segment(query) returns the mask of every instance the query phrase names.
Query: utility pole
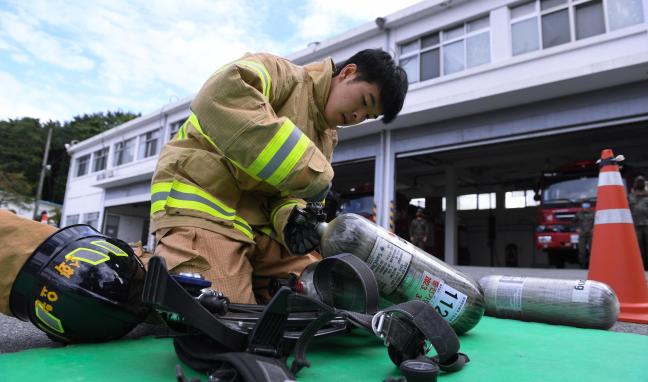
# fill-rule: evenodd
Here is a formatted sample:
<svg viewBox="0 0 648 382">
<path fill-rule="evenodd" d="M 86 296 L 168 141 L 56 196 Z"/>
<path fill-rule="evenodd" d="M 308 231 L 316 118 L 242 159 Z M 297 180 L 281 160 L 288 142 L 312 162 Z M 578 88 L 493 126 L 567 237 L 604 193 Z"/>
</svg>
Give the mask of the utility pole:
<svg viewBox="0 0 648 382">
<path fill-rule="evenodd" d="M 43 158 L 40 176 L 37 192 L 35 203 L 34 212 L 34 218 L 35 220 L 39 218 L 38 213 L 39 215 L 39 202 L 41 198 L 42 191 L 45 175 L 48 169 L 48 165 L 47 164 L 50 146 L 52 133 L 53 129 L 53 124 L 50 124 L 48 131 L 48 133 L 45 150 Z"/>
</svg>

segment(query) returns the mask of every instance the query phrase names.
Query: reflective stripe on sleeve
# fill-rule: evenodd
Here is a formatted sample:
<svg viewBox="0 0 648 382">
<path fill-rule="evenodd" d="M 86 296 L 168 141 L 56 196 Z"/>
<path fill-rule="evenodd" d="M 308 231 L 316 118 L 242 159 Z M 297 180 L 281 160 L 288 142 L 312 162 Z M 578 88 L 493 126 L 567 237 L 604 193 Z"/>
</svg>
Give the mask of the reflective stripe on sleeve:
<svg viewBox="0 0 648 382">
<path fill-rule="evenodd" d="M 598 186 L 608 186 L 613 185 L 624 186 L 622 179 L 618 171 L 608 171 L 606 172 L 600 172 L 598 180 Z"/>
<path fill-rule="evenodd" d="M 292 170 L 303 155 L 308 145 L 309 139 L 287 118 L 280 128 L 270 141 L 249 167 L 244 171 L 266 181 L 276 187 L 288 174 Z"/>
<path fill-rule="evenodd" d="M 257 157 L 248 167 L 245 167 L 233 159 L 229 158 L 232 163 L 256 180 L 263 180 L 276 187 L 284 180 L 302 158 L 311 140 L 287 118 L 286 120 Z M 208 142 L 218 149 L 218 147 L 208 135 L 204 133 L 195 113 L 191 113 L 188 119 L 192 124 Z"/>
<path fill-rule="evenodd" d="M 152 184 L 151 189 L 151 215 L 163 210 L 170 191 L 172 186 L 172 182 L 161 182 Z"/>
<path fill-rule="evenodd" d="M 237 216 L 236 215 L 234 222 L 234 227 L 246 235 L 248 238 L 253 239 L 253 233 L 252 229 L 247 222 L 243 219 Z"/>
<path fill-rule="evenodd" d="M 302 199 L 288 199 L 272 210 L 270 219 L 271 221 L 272 226 L 275 227 L 276 223 L 275 219 L 277 214 L 282 208 L 290 206 L 291 208 L 297 205 L 298 205 L 301 200 Z"/>
<path fill-rule="evenodd" d="M 241 60 L 234 63 L 238 65 L 244 66 L 252 70 L 256 71 L 262 83 L 262 93 L 266 98 L 270 99 L 271 78 L 267 70 L 263 65 L 259 63 L 254 61 L 245 60 Z"/>
<path fill-rule="evenodd" d="M 608 209 L 596 211 L 594 224 L 611 224 L 620 223 L 633 224 L 632 216 L 629 209 Z"/>
</svg>

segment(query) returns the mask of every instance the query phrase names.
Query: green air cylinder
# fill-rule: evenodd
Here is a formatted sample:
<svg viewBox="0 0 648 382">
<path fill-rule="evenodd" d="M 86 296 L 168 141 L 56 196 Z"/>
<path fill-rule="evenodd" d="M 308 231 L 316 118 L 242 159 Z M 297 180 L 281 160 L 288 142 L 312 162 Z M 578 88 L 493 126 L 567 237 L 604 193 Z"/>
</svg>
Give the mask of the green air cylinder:
<svg viewBox="0 0 648 382">
<path fill-rule="evenodd" d="M 613 326 L 619 315 L 620 305 L 615 293 L 607 284 L 590 280 L 575 280 L 493 275 L 482 277 L 479 282 L 484 292 L 486 303 L 486 314 L 497 317 L 589 328 L 608 329 Z"/>
<path fill-rule="evenodd" d="M 484 299 L 478 283 L 469 276 L 457 270 L 401 238 L 358 215 L 349 213 L 340 215 L 327 224 L 322 222 L 318 227 L 321 238 L 321 253 L 324 258 L 342 253 L 351 253 L 366 262 L 376 275 L 381 297 L 395 304 L 416 299 L 430 303 L 457 333 L 463 333 L 473 328 L 484 314 Z"/>
</svg>

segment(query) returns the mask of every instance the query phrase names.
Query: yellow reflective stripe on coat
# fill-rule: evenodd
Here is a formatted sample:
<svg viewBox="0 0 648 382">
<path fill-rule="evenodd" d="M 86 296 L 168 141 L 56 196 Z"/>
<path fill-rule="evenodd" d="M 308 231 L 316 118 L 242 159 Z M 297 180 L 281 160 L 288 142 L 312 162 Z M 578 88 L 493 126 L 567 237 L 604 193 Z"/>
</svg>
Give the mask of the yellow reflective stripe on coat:
<svg viewBox="0 0 648 382">
<path fill-rule="evenodd" d="M 155 214 L 156 212 L 163 211 L 170 191 L 173 183 L 171 182 L 160 182 L 152 184 L 151 189 L 151 215 Z"/>
<path fill-rule="evenodd" d="M 245 169 L 246 172 L 266 181 L 276 187 L 286 177 L 299 161 L 303 155 L 309 143 L 309 139 L 287 118 L 280 128 L 270 141 L 264 148 L 251 165 Z"/>
<path fill-rule="evenodd" d="M 311 140 L 287 118 L 277 132 L 253 162 L 247 168 L 230 158 L 231 162 L 256 180 L 263 180 L 276 187 L 286 178 L 303 156 Z M 218 147 L 209 136 L 205 134 L 201 126 L 195 113 L 191 113 L 188 119 L 192 124 L 208 142 L 218 149 Z"/>
<path fill-rule="evenodd" d="M 261 227 L 257 227 L 257 231 L 260 232 L 265 235 L 270 237 L 275 240 L 278 240 L 278 237 L 273 228 L 269 226 L 263 226 Z"/>
<path fill-rule="evenodd" d="M 244 60 L 239 60 L 233 64 L 244 66 L 257 72 L 262 83 L 262 92 L 266 98 L 270 99 L 271 78 L 267 70 L 263 65 L 259 63 L 254 61 Z"/>
<path fill-rule="evenodd" d="M 252 229 L 246 221 L 236 215 L 236 211 L 200 188 L 193 185 L 183 183 L 178 181 L 172 182 L 162 182 L 153 184 L 151 191 L 151 214 L 164 210 L 165 206 L 176 208 L 188 209 L 205 213 L 210 215 L 218 219 L 232 222 L 235 228 L 245 234 L 248 238 L 253 239 Z"/>
<path fill-rule="evenodd" d="M 270 219 L 273 226 L 274 227 L 276 227 L 276 221 L 275 221 L 277 213 L 283 208 L 289 206 L 293 207 L 297 205 L 301 202 L 301 199 L 288 199 L 276 207 L 272 210 Z"/>
<path fill-rule="evenodd" d="M 221 72 L 226 69 L 232 65 L 238 65 L 243 66 L 256 72 L 261 81 L 262 85 L 262 94 L 270 100 L 271 85 L 272 81 L 271 77 L 264 65 L 258 62 L 249 60 L 237 60 L 224 65 L 215 71 L 212 75 L 213 76 Z"/>
<path fill-rule="evenodd" d="M 187 129 L 189 120 L 188 119 L 182 124 L 177 133 L 177 138 L 178 140 L 182 140 L 187 138 Z"/>
</svg>

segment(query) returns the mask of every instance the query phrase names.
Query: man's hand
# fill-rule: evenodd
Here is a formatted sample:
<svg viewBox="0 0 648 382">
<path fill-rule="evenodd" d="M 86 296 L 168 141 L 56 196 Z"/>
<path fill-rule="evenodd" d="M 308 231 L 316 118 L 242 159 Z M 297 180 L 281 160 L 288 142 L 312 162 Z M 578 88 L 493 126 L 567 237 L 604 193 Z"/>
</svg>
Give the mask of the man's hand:
<svg viewBox="0 0 648 382">
<path fill-rule="evenodd" d="M 325 220 L 326 216 L 323 211 L 320 203 L 310 203 L 303 209 L 295 206 L 289 215 L 287 223 L 284 229 L 284 243 L 291 253 L 297 255 L 304 255 L 318 248 L 320 243 L 320 238 L 316 230 L 317 225 Z"/>
</svg>

